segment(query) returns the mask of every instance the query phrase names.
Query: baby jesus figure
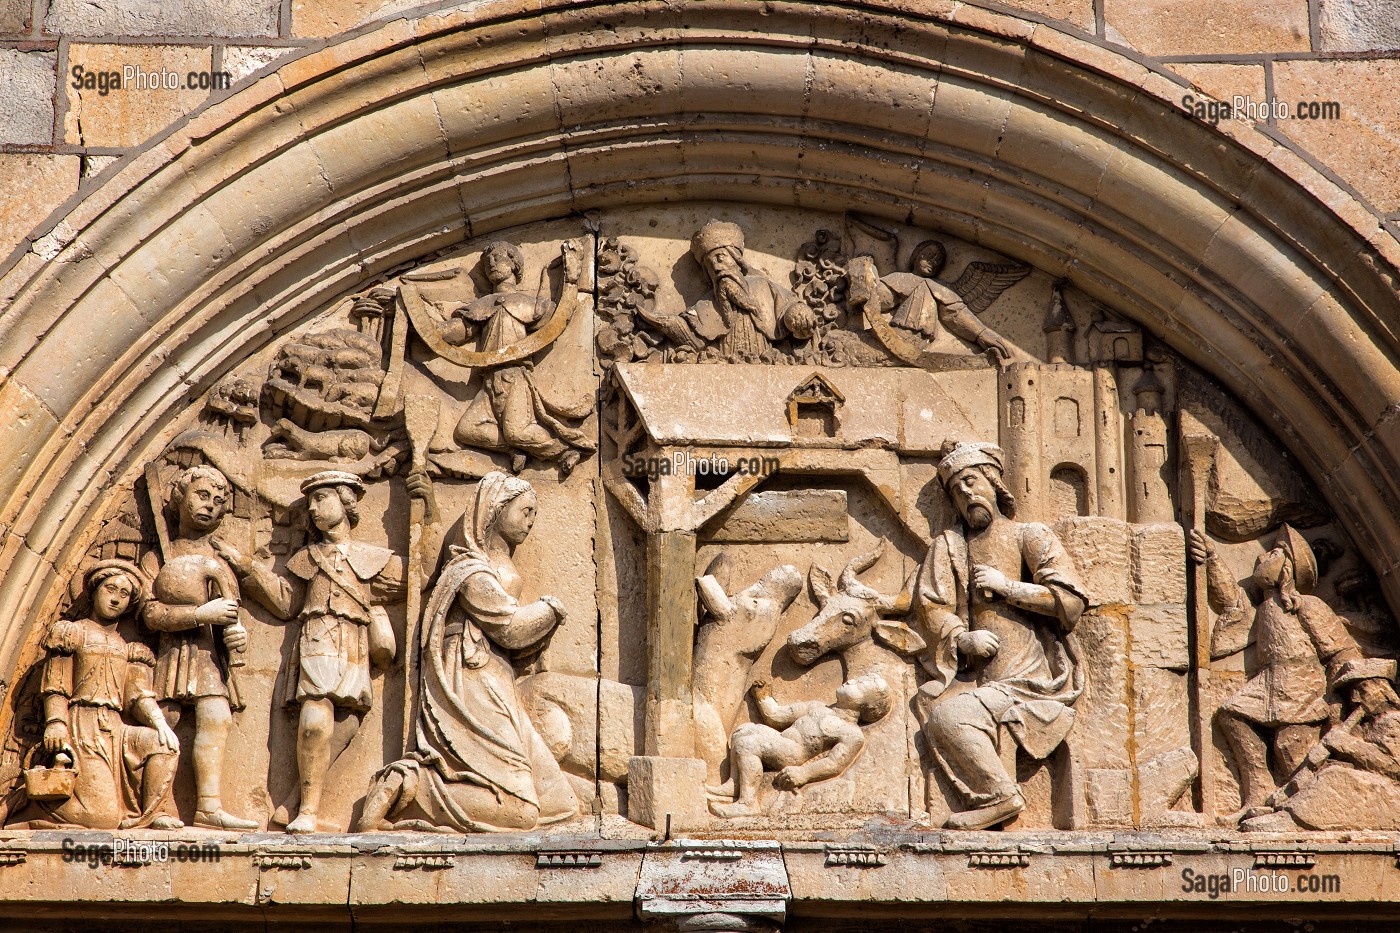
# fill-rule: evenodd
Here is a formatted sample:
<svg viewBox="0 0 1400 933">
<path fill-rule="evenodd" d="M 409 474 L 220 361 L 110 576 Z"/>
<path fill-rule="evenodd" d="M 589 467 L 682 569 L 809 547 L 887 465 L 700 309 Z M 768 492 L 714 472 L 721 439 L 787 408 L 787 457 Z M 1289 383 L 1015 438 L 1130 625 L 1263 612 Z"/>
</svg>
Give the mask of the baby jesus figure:
<svg viewBox="0 0 1400 933">
<path fill-rule="evenodd" d="M 766 682 L 758 681 L 751 687 L 761 718 L 768 723 L 746 723 L 735 730 L 731 740 L 731 779 L 723 784 L 706 788 L 711 797 L 735 797 L 732 802 L 716 800 L 709 804 L 713 814 L 725 818 L 760 815 L 757 798 L 765 769 L 778 770 L 773 782 L 777 789 L 794 791 L 810 783 L 835 778 L 850 768 L 866 745 L 860 725 L 873 723 L 883 718 L 891 708 L 891 690 L 880 675 L 865 675 L 845 682 L 838 689 L 834 706 L 812 701 L 783 705 L 772 699 Z"/>
</svg>

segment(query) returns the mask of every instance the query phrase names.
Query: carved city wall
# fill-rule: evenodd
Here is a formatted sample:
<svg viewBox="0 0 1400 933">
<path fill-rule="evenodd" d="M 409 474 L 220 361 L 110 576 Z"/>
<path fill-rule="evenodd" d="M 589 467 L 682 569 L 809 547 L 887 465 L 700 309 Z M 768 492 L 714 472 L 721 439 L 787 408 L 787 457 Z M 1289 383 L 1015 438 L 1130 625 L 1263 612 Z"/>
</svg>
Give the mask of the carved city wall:
<svg viewBox="0 0 1400 933">
<path fill-rule="evenodd" d="M 1309 168 L 1276 169 L 1253 130 L 1189 122 L 1150 74 L 1074 66 L 1075 40 L 1007 18 L 921 22 L 872 4 L 861 21 L 812 11 L 760 24 L 743 8 L 697 3 L 683 26 L 650 7 L 604 39 L 599 11 L 561 9 L 538 17 L 492 8 L 403 22 L 317 54 L 243 92 L 129 166 L 5 277 L 10 470 L 5 492 L 5 642 L 13 672 L 2 715 L 7 857 L 37 878 L 54 861 L 50 835 L 218 841 L 231 855 L 202 899 L 225 919 L 299 903 L 333 912 L 351 882 L 367 916 L 396 901 L 571 910 L 725 929 L 772 925 L 828 900 L 827 915 L 898 901 L 907 913 L 1004 897 L 986 876 L 1149 868 L 1123 891 L 1071 888 L 1073 903 L 1182 900 L 1182 865 L 1205 877 L 1241 865 L 1310 870 L 1324 851 L 1360 879 L 1337 900 L 1377 900 L 1397 784 L 1391 399 L 1394 252 Z M 875 878 L 870 895 L 832 892 L 854 870 Z M 655 89 L 618 102 L 609 77 Z"/>
</svg>

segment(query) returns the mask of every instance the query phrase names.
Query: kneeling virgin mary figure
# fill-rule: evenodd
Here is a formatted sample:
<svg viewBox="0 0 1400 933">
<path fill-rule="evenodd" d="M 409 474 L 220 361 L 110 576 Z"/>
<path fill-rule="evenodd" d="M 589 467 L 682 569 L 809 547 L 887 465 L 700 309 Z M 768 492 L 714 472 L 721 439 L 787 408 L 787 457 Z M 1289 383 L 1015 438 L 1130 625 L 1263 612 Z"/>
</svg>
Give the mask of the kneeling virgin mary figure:
<svg viewBox="0 0 1400 933">
<path fill-rule="evenodd" d="M 388 828 L 468 832 L 520 831 L 572 818 L 578 813 L 578 799 L 527 715 L 517 688 L 511 653 L 537 647 L 567 615 L 561 602 L 549 594 L 527 604 L 519 601 L 524 582 L 514 565 L 513 552 L 527 537 L 535 521 L 537 499 L 528 481 L 496 471 L 481 479 L 472 511 L 464 520 L 465 547 L 456 547 L 429 598 L 425 612 L 420 709 L 416 725 L 417 751 L 379 771 L 371 785 L 357 831 Z"/>
</svg>

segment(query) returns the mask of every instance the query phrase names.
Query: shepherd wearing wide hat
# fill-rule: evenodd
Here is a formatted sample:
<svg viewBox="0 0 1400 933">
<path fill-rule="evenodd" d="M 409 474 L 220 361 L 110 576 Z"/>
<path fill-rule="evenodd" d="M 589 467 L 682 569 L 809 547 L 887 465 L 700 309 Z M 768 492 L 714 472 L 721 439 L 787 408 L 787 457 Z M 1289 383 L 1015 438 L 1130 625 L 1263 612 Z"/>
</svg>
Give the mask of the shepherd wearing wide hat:
<svg viewBox="0 0 1400 933">
<path fill-rule="evenodd" d="M 359 520 L 358 504 L 366 490 L 360 478 L 350 472 L 331 470 L 313 474 L 301 484 L 315 541 L 299 551 L 286 563 L 291 575 L 273 612 L 283 619 L 296 619 L 302 625 L 291 660 L 285 669 L 280 691 L 288 705 L 300 707 L 297 736 L 300 805 L 298 815 L 286 824 L 289 833 L 317 832 L 318 812 L 327 771 L 353 737 L 373 701 L 371 662 L 382 668 L 392 663 L 397 649 L 383 604 L 401 601 L 406 597 L 407 560 L 391 549 L 353 540 L 352 533 Z M 435 559 L 440 542 L 435 521 L 428 523 L 421 540 L 424 555 Z M 408 478 L 409 495 L 432 499 L 427 478 L 415 473 Z M 247 573 L 252 563 L 225 545 L 220 549 L 240 573 Z M 274 815 L 274 822 L 285 822 L 287 806 Z"/>
</svg>

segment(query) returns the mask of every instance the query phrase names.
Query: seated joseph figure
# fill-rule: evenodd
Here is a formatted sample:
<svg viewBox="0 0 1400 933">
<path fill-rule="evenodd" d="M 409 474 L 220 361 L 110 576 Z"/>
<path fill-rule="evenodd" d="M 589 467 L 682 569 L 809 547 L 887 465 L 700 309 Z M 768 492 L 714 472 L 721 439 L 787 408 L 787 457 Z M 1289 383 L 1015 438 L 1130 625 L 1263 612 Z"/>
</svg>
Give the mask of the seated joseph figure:
<svg viewBox="0 0 1400 933">
<path fill-rule="evenodd" d="M 957 443 L 938 465 L 938 475 L 963 521 L 934 539 L 919 575 L 914 603 L 929 646 L 919 659 L 930 677 L 916 701 L 933 762 L 967 806 L 947 819 L 948 829 L 989 828 L 1015 816 L 1026 806 L 1014 775 L 1008 774 L 998 750 L 1001 726 L 1030 757 L 1043 760 L 1061 744 L 1074 722 L 1073 704 L 1083 691 L 1084 675 L 1071 634 L 1090 598 L 1058 536 L 1045 524 L 1014 521 L 1015 500 L 1003 481 L 1003 451 L 990 443 Z M 939 793 L 936 781 L 929 780 L 929 795 Z"/>
</svg>

